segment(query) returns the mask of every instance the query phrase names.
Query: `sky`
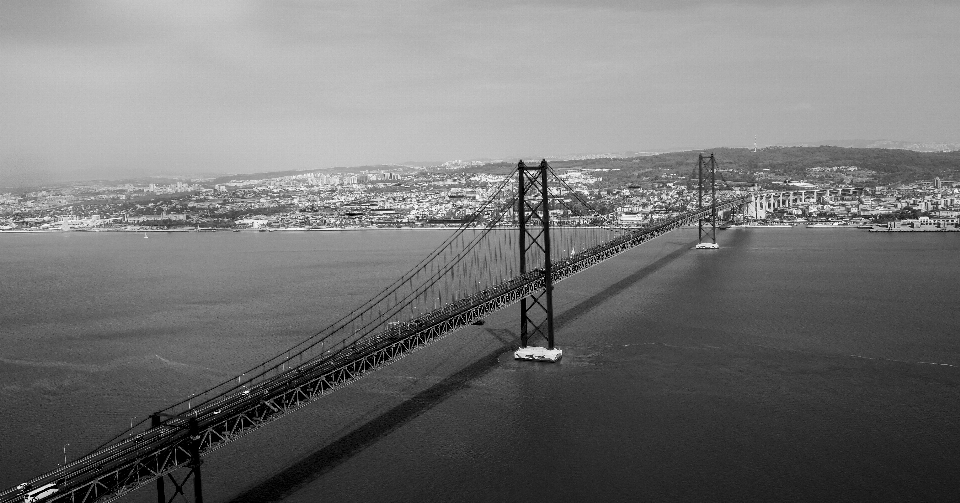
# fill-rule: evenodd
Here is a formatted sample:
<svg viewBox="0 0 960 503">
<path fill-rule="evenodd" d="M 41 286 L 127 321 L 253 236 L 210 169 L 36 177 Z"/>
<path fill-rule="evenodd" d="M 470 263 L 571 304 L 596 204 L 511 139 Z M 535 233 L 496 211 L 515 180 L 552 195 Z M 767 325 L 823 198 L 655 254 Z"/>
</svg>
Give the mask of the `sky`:
<svg viewBox="0 0 960 503">
<path fill-rule="evenodd" d="M 960 142 L 960 2 L 941 0 L 886 1 L 844 0 L 680 0 L 292 1 L 79 1 L 7 0 L 0 2 L 0 187 L 11 180 L 235 173 L 477 158 L 545 157 L 563 154 L 745 146 L 794 143 L 833 139 L 881 139 L 935 142 Z"/>
</svg>

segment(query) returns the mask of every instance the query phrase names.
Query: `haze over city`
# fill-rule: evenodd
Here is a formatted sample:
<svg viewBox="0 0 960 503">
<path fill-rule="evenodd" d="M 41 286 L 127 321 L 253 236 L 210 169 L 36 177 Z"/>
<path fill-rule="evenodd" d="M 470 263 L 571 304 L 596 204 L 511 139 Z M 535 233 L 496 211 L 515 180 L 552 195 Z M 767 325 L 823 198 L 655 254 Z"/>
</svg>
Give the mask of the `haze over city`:
<svg viewBox="0 0 960 503">
<path fill-rule="evenodd" d="M 55 2 L 7 1 L 0 5 L 0 177 L 47 180 L 199 173 L 233 173 L 418 161 L 728 146 L 768 145 L 836 139 L 875 138 L 932 142 L 960 142 L 960 104 L 953 95 L 960 76 L 960 6 L 953 2 L 754 1 L 606 2 L 567 1 L 421 2 Z"/>
</svg>

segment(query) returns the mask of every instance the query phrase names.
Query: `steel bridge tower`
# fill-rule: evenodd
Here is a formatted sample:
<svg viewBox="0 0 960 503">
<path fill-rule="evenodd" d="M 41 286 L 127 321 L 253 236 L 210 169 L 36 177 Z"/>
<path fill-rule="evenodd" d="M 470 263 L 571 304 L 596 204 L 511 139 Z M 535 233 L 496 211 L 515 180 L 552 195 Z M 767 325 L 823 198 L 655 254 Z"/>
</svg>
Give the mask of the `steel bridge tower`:
<svg viewBox="0 0 960 503">
<path fill-rule="evenodd" d="M 528 167 L 521 160 L 518 165 L 519 270 L 521 276 L 533 271 L 528 264 L 528 252 L 534 258 L 538 258 L 542 252 L 543 290 L 536 291 L 520 300 L 521 319 L 520 332 L 520 347 L 515 353 L 515 358 L 519 359 L 543 361 L 558 361 L 562 355 L 562 351 L 554 347 L 553 302 L 552 296 L 553 286 L 553 269 L 551 259 L 549 213 L 549 197 L 547 183 L 549 166 L 545 159 L 537 167 Z M 539 335 L 546 340 L 547 348 L 528 346 L 530 338 Z"/>
<path fill-rule="evenodd" d="M 703 212 L 704 208 L 704 195 L 706 190 L 704 186 L 704 171 L 709 170 L 711 198 L 710 207 L 710 215 L 708 220 L 701 218 L 698 221 L 698 240 L 697 249 L 718 249 L 719 247 L 716 241 L 716 224 L 718 217 L 716 201 L 716 162 L 714 154 L 711 153 L 709 157 L 700 154 L 698 158 L 698 211 Z M 710 242 L 704 242 L 704 235 L 708 238 Z"/>
<path fill-rule="evenodd" d="M 180 495 L 186 500 L 186 484 L 192 477 L 194 503 L 203 503 L 202 479 L 200 467 L 202 463 L 200 450 L 201 444 L 201 434 L 198 421 L 195 417 L 188 420 L 186 432 L 189 436 L 188 449 L 188 462 L 186 466 L 189 470 L 182 480 L 177 480 L 172 472 L 167 476 L 174 487 L 174 494 L 168 499 L 166 494 L 163 474 L 156 478 L 157 503 L 172 503 Z M 164 414 L 156 413 L 151 416 L 153 429 L 161 426 Z M 176 451 L 173 456 L 185 454 Z"/>
</svg>

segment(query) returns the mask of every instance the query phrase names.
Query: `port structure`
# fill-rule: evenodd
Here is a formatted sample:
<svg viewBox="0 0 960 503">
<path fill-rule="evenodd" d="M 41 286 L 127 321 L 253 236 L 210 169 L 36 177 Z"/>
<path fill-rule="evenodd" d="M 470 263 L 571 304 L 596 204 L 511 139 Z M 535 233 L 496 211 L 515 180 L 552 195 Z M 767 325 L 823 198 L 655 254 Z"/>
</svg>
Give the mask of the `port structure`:
<svg viewBox="0 0 960 503">
<path fill-rule="evenodd" d="M 716 244 L 716 226 L 718 215 L 716 200 L 716 159 L 712 152 L 708 158 L 699 153 L 698 160 L 698 211 L 701 216 L 698 221 L 698 243 L 695 249 L 718 249 L 720 245 Z M 708 209 L 704 207 L 704 195 L 707 190 L 704 185 L 705 179 L 705 170 L 709 170 L 710 196 L 710 204 Z M 709 241 L 704 243 L 705 236 Z"/>
<path fill-rule="evenodd" d="M 549 212 L 549 195 L 547 183 L 549 165 L 544 158 L 539 165 L 534 167 L 526 166 L 522 160 L 518 164 L 518 182 L 517 215 L 519 226 L 519 269 L 521 275 L 537 270 L 543 275 L 543 290 L 535 291 L 520 300 L 520 347 L 515 353 L 515 359 L 556 362 L 562 355 L 562 351 L 555 347 L 553 305 L 553 266 L 551 258 L 551 250 Z M 546 347 L 529 346 L 530 339 L 537 336 L 543 337 L 546 342 Z M 540 265 L 539 269 L 530 265 Z"/>
</svg>

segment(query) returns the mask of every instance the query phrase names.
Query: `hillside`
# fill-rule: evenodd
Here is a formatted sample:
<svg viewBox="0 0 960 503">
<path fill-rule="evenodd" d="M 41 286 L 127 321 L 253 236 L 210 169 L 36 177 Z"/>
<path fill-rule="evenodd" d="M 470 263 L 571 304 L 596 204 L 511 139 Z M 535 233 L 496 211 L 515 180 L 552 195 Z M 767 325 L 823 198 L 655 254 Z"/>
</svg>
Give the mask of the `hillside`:
<svg viewBox="0 0 960 503">
<path fill-rule="evenodd" d="M 955 180 L 960 179 L 960 151 L 946 152 L 923 152 L 877 148 L 850 148 L 823 146 L 819 147 L 767 147 L 756 152 L 743 148 L 719 148 L 700 151 L 671 152 L 651 156 L 617 159 L 604 158 L 580 160 L 550 160 L 551 167 L 558 170 L 579 168 L 612 170 L 602 174 L 605 181 L 628 183 L 632 180 L 648 179 L 669 173 L 685 176 L 695 171 L 698 153 L 715 153 L 719 169 L 741 171 L 741 178 L 747 178 L 765 170 L 798 179 L 806 177 L 806 169 L 817 167 L 852 166 L 877 172 L 876 183 L 881 185 L 920 180 L 930 180 L 938 176 L 943 179 Z M 468 172 L 501 173 L 508 172 L 512 167 L 513 163 L 496 163 L 462 170 Z"/>
</svg>

